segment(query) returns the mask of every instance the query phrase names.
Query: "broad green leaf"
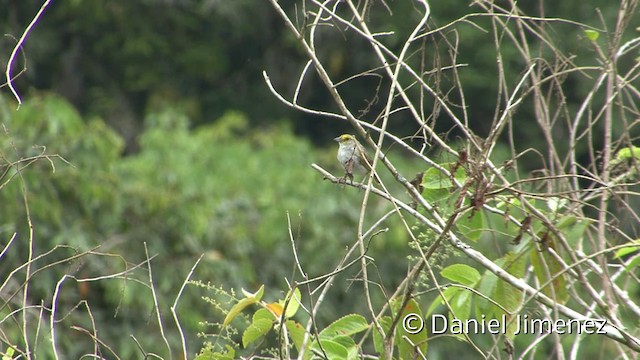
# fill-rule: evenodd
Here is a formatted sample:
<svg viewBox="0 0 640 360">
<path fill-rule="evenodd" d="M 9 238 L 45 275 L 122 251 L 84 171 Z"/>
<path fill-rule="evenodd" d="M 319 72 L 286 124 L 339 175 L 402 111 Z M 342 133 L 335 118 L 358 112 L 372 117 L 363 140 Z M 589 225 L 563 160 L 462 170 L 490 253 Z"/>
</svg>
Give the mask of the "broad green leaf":
<svg viewBox="0 0 640 360">
<path fill-rule="evenodd" d="M 500 281 L 496 275 L 488 270 L 486 270 L 483 274 L 481 279 L 475 289 L 486 297 L 493 299 L 496 289 L 498 281 Z M 493 318 L 502 313 L 502 310 L 493 303 L 483 297 L 477 296 L 475 303 L 475 314 L 484 314 L 488 318 Z"/>
<path fill-rule="evenodd" d="M 351 346 L 355 346 L 356 344 L 354 340 L 350 336 L 342 335 L 338 335 L 330 339 L 331 340 L 344 346 L 347 348 Z"/>
<path fill-rule="evenodd" d="M 547 285 L 542 288 L 542 292 L 560 304 L 565 304 L 569 297 L 566 283 L 565 274 L 558 275 L 563 268 L 561 264 L 553 257 L 551 256 L 545 251 L 540 252 L 534 246 L 530 251 L 530 256 L 536 277 L 541 284 L 547 284 Z M 548 235 L 549 239 L 547 241 L 549 247 L 554 247 L 553 235 Z"/>
<path fill-rule="evenodd" d="M 356 314 L 349 314 L 335 321 L 328 326 L 320 332 L 320 336 L 326 338 L 331 338 L 337 335 L 345 335 L 349 336 L 366 330 L 369 328 L 369 324 L 363 316 Z"/>
<path fill-rule="evenodd" d="M 455 186 L 454 182 L 452 182 L 452 179 L 447 176 L 437 169 L 432 167 L 425 171 L 423 177 L 421 186 L 422 185 L 426 191 L 426 189 L 447 189 Z M 466 174 L 464 168 L 458 167 L 454 176 L 457 181 L 463 184 L 466 178 Z M 446 163 L 441 165 L 445 168 L 449 168 L 453 166 L 453 163 Z"/>
<path fill-rule="evenodd" d="M 474 293 L 461 287 L 453 287 L 453 286 L 444 290 L 443 294 L 446 299 L 450 307 L 447 308 L 447 312 L 449 313 L 448 317 L 463 320 L 469 319 L 471 312 L 471 306 Z M 437 306 L 444 303 L 442 296 L 438 296 L 432 303 L 429 308 L 426 316 L 430 316 Z M 431 320 L 433 321 L 433 316 L 431 316 Z"/>
<path fill-rule="evenodd" d="M 447 279 L 457 283 L 471 287 L 474 287 L 480 279 L 481 277 L 478 271 L 474 268 L 464 264 L 454 264 L 449 266 L 441 271 L 441 276 Z"/>
<path fill-rule="evenodd" d="M 418 303 L 414 299 L 410 299 L 400 313 L 400 319 L 396 333 L 396 337 L 395 339 L 400 359 L 415 359 L 419 349 L 422 354 L 426 354 L 428 334 L 426 329 L 413 326 L 409 329 L 405 323 L 406 319 L 411 319 L 414 321 L 421 321 L 424 326 L 425 321 Z M 402 299 L 399 298 L 392 302 L 392 309 L 401 305 Z"/>
<path fill-rule="evenodd" d="M 569 228 L 574 225 L 577 221 L 577 217 L 576 217 L 572 215 L 568 215 L 559 219 L 557 223 L 557 227 L 560 229 L 565 229 Z"/>
<path fill-rule="evenodd" d="M 452 197 L 451 192 L 447 189 L 425 189 L 422 194 L 423 198 L 429 202 L 432 203 L 438 203 L 444 199 L 449 199 Z"/>
<path fill-rule="evenodd" d="M 487 229 L 484 216 L 482 211 L 475 211 L 471 217 L 467 216 L 463 216 L 455 224 L 456 228 L 460 231 L 461 235 L 470 240 L 475 241 L 479 240 L 484 231 Z"/>
<path fill-rule="evenodd" d="M 347 348 L 337 342 L 330 340 L 325 340 L 319 339 L 320 343 L 322 346 L 322 348 L 330 360 L 337 359 L 335 360 L 343 359 L 347 359 L 348 355 Z M 319 346 L 317 341 L 311 347 L 319 354 L 323 353 L 320 346 Z"/>
<path fill-rule="evenodd" d="M 243 347 L 247 347 L 250 343 L 259 338 L 267 334 L 269 330 L 273 327 L 273 325 L 276 320 L 274 316 L 271 312 L 264 308 L 260 308 L 254 313 L 252 318 L 252 322 L 248 328 L 244 331 L 242 339 L 243 341 Z"/>
<path fill-rule="evenodd" d="M 243 333 L 242 338 L 243 347 L 247 348 L 251 343 L 267 334 L 273 325 L 273 321 L 265 319 L 259 319 L 252 322 Z"/>
<path fill-rule="evenodd" d="M 242 289 L 243 293 L 246 297 L 233 306 L 225 318 L 222 326 L 227 326 L 239 314 L 247 307 L 254 304 L 258 303 L 262 297 L 264 290 L 264 285 L 262 285 L 259 290 L 255 293 L 250 293 Z"/>
<path fill-rule="evenodd" d="M 464 289 L 460 289 L 462 290 L 454 297 L 450 303 L 452 306 L 452 313 L 455 318 L 463 320 L 469 319 L 471 315 L 471 303 L 473 292 Z"/>
<path fill-rule="evenodd" d="M 564 235 L 568 242 L 571 246 L 575 246 L 582 241 L 586 231 L 590 224 L 590 220 L 581 219 L 579 220 L 577 219 L 569 224 L 564 222 L 564 218 L 570 218 L 573 216 L 567 216 L 559 221 L 558 227 Z"/>
<path fill-rule="evenodd" d="M 289 335 L 293 342 L 295 347 L 300 352 L 302 345 L 306 331 L 304 327 L 300 324 L 292 320 L 288 320 L 284 323 L 288 331 Z"/>
<path fill-rule="evenodd" d="M 520 307 L 522 300 L 522 292 L 505 281 L 499 279 L 496 289 L 496 297 L 493 298 L 508 311 L 513 312 Z M 528 264 L 527 258 L 524 254 L 512 253 L 510 252 L 501 258 L 495 261 L 497 264 L 510 274 L 517 278 L 522 278 L 525 274 L 526 268 Z"/>
<path fill-rule="evenodd" d="M 360 359 L 360 350 L 358 346 L 356 345 L 352 346 L 347 348 L 348 353 L 347 358 L 349 360 L 355 360 Z"/>
<path fill-rule="evenodd" d="M 478 285 L 477 290 L 488 298 L 496 302 L 494 303 L 480 296 L 475 297 L 475 316 L 478 318 L 483 315 L 485 319 L 501 319 L 503 315 L 509 317 L 505 311 L 512 312 L 518 309 L 522 301 L 522 292 L 508 283 L 487 270 Z M 529 257 L 527 252 L 508 253 L 502 258 L 495 260 L 495 263 L 509 273 L 518 278 L 524 276 L 525 269 L 528 263 L 527 261 Z M 514 323 L 507 326 L 507 334 L 511 339 L 516 328 Z"/>
<path fill-rule="evenodd" d="M 359 355 L 358 346 L 352 338 L 348 336 L 337 336 L 331 339 L 322 339 L 321 344 L 329 359 L 357 360 Z M 317 342 L 313 342 L 312 348 L 316 350 L 319 354 L 320 348 Z"/>
<path fill-rule="evenodd" d="M 272 313 L 268 310 L 264 308 L 259 308 L 254 314 L 252 318 L 252 321 L 262 320 L 263 319 L 267 320 L 272 321 L 272 322 L 277 320 Z"/>
</svg>

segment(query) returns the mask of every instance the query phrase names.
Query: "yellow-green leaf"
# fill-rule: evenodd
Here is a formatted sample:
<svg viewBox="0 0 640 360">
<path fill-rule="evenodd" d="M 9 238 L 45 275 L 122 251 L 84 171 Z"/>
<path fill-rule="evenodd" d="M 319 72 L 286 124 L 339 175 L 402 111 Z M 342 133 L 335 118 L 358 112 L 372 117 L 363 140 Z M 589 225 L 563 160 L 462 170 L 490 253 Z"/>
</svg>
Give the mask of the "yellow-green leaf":
<svg viewBox="0 0 640 360">
<path fill-rule="evenodd" d="M 599 37 L 599 32 L 592 30 L 584 30 L 584 33 L 588 39 L 592 41 L 596 41 Z"/>
<path fill-rule="evenodd" d="M 227 326 L 239 314 L 247 307 L 251 305 L 255 304 L 260 301 L 264 292 L 264 285 L 262 285 L 259 290 L 255 293 L 250 293 L 242 289 L 243 293 L 246 297 L 233 306 L 225 318 L 222 326 Z"/>
<path fill-rule="evenodd" d="M 628 247 L 625 247 L 620 249 L 615 252 L 614 258 L 619 258 L 635 252 L 639 250 L 640 248 L 640 239 L 637 239 L 633 241 L 628 243 Z"/>
<path fill-rule="evenodd" d="M 639 159 L 640 159 L 640 147 L 632 146 L 624 148 L 617 152 L 616 156 L 616 160 L 627 160 L 632 158 Z"/>
<path fill-rule="evenodd" d="M 285 318 L 289 318 L 293 317 L 299 308 L 301 303 L 301 293 L 299 289 L 295 288 L 293 292 L 289 291 L 285 299 L 282 303 L 283 307 L 286 303 Z"/>
</svg>

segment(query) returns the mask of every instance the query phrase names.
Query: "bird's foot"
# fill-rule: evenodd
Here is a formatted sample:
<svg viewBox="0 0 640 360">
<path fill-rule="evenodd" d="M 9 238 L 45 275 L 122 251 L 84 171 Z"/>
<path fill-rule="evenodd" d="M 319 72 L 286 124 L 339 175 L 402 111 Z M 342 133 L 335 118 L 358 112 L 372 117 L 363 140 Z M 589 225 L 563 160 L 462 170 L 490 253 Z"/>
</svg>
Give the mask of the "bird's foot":
<svg viewBox="0 0 640 360">
<path fill-rule="evenodd" d="M 353 182 L 353 174 L 347 173 L 344 176 L 338 179 L 338 183 L 342 184 L 346 184 L 347 182 L 347 178 L 352 184 Z"/>
</svg>

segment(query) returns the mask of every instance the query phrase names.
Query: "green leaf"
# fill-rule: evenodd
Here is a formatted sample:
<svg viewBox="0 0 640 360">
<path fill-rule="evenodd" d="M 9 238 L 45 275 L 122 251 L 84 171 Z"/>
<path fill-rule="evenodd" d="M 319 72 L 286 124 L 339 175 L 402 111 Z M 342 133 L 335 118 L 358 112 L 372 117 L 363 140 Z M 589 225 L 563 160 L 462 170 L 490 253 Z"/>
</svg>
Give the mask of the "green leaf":
<svg viewBox="0 0 640 360">
<path fill-rule="evenodd" d="M 638 256 L 635 256 L 629 261 L 625 267 L 626 270 L 629 271 L 633 271 L 635 267 L 639 266 L 640 264 L 640 255 L 636 255 Z"/>
<path fill-rule="evenodd" d="M 254 298 L 257 300 L 255 301 L 260 301 L 264 293 L 264 285 L 263 285 L 255 292 L 257 293 L 251 293 L 245 290 L 246 289 L 241 289 L 241 291 L 245 296 L 247 298 Z"/>
<path fill-rule="evenodd" d="M 374 348 L 377 354 L 384 355 L 384 338 L 382 334 L 381 335 L 375 326 L 373 329 L 373 336 Z M 386 334 L 389 330 L 392 322 L 391 317 L 387 316 L 383 316 L 377 321 L 381 326 Z"/>
<path fill-rule="evenodd" d="M 238 315 L 247 307 L 254 304 L 258 303 L 261 299 L 263 295 L 264 291 L 264 285 L 262 285 L 258 291 L 253 294 L 248 292 L 243 289 L 241 290 L 246 297 L 233 306 L 225 318 L 222 326 L 227 326 Z"/>
<path fill-rule="evenodd" d="M 259 308 L 254 314 L 252 318 L 252 321 L 262 320 L 262 319 L 271 321 L 275 321 L 277 320 L 273 314 L 268 310 L 264 308 Z"/>
<path fill-rule="evenodd" d="M 299 288 L 295 288 L 293 292 L 289 291 L 285 299 L 279 303 L 284 307 L 286 303 L 285 318 L 289 318 L 293 317 L 299 308 L 301 303 L 301 293 Z"/>
<path fill-rule="evenodd" d="M 440 274 L 445 278 L 454 282 L 471 287 L 474 287 L 480 279 L 481 277 L 478 271 L 474 268 L 464 264 L 453 264 L 442 270 Z"/>
<path fill-rule="evenodd" d="M 363 316 L 356 314 L 349 314 L 335 321 L 328 326 L 320 332 L 320 336 L 324 338 L 331 338 L 339 335 L 341 336 L 343 335 L 350 336 L 363 331 L 367 330 L 369 328 L 369 324 Z"/>
<path fill-rule="evenodd" d="M 5 360 L 9 360 L 13 359 L 14 352 L 15 352 L 14 348 L 10 347 L 8 348 L 7 348 L 6 352 L 2 359 Z"/>
<path fill-rule="evenodd" d="M 441 296 L 437 296 L 433 301 L 426 312 L 426 316 L 431 315 L 437 307 L 444 304 L 443 296 L 449 302 L 457 295 L 462 291 L 465 291 L 461 288 L 457 287 L 448 287 L 443 291 Z"/>
<path fill-rule="evenodd" d="M 265 319 L 258 319 L 257 321 L 253 321 L 247 328 L 243 333 L 242 338 L 243 347 L 247 348 L 251 343 L 265 335 L 269 332 L 273 325 L 273 321 Z"/>
<path fill-rule="evenodd" d="M 444 299 L 441 297 L 445 297 L 450 307 L 446 307 L 450 318 L 455 317 L 456 319 L 465 320 L 470 318 L 472 300 L 474 293 L 463 288 L 457 287 L 449 287 L 443 291 L 443 295 L 443 296 L 438 296 L 432 303 L 428 310 L 427 315 L 428 317 L 434 311 L 437 306 L 444 304 Z"/>
<path fill-rule="evenodd" d="M 301 351 L 302 344 L 305 336 L 306 332 L 305 328 L 300 324 L 292 320 L 286 320 L 285 325 L 294 344 L 294 345 L 298 351 Z"/>
<path fill-rule="evenodd" d="M 621 149 L 617 152 L 616 156 L 616 160 L 620 161 L 625 160 L 632 159 L 630 158 L 640 159 L 640 147 L 632 146 Z"/>
<path fill-rule="evenodd" d="M 461 218 L 457 221 L 455 225 L 456 227 L 464 237 L 470 240 L 475 241 L 479 240 L 481 236 L 486 229 L 486 226 L 484 217 L 483 212 L 479 211 L 475 211 L 471 217 L 467 216 Z"/>
<path fill-rule="evenodd" d="M 320 337 L 321 341 L 328 340 L 338 343 L 344 347 L 348 353 L 347 359 L 357 359 L 358 353 L 358 348 L 351 336 L 368 329 L 369 325 L 363 316 L 355 314 L 350 314 L 335 321 L 320 332 Z"/>
<path fill-rule="evenodd" d="M 576 224 L 578 218 L 572 215 L 567 215 L 558 220 L 557 225 L 558 229 L 566 229 Z"/>
<path fill-rule="evenodd" d="M 522 292 L 510 284 L 503 280 L 499 279 L 496 285 L 495 290 L 491 297 L 493 299 L 509 312 L 511 313 L 517 310 L 520 306 L 522 299 Z M 507 253 L 505 256 L 495 261 L 497 264 L 510 274 L 517 278 L 522 278 L 524 275 L 527 262 L 526 257 L 519 254 Z M 504 313 L 501 309 L 500 316 Z"/>
<path fill-rule="evenodd" d="M 591 30 L 587 29 L 589 30 L 584 30 L 584 33 L 588 39 L 592 41 L 596 41 L 599 37 L 599 32 L 592 30 Z"/>
<path fill-rule="evenodd" d="M 348 336 L 336 336 L 330 340 L 341 345 L 347 350 L 347 355 L 346 359 L 354 359 L 352 360 L 358 359 L 358 346 L 352 338 Z"/>
<path fill-rule="evenodd" d="M 398 328 L 396 330 L 396 335 L 395 340 L 400 359 L 412 359 L 416 358 L 418 353 L 426 354 L 428 335 L 426 328 L 418 329 L 420 328 L 414 329 L 420 331 L 414 331 L 403 325 L 408 316 L 419 317 L 424 325 L 424 319 L 418 303 L 414 299 L 410 299 L 400 313 L 400 320 Z M 392 302 L 392 308 L 400 306 L 402 300 L 399 298 Z"/>
<path fill-rule="evenodd" d="M 213 352 L 209 350 L 205 350 L 201 355 L 196 356 L 195 360 L 235 360 L 235 350 L 231 346 L 227 345 L 226 346 L 227 351 L 223 353 L 217 352 Z"/>
<path fill-rule="evenodd" d="M 616 259 L 622 257 L 640 250 L 640 239 L 637 239 L 633 241 L 628 243 L 628 247 L 625 247 L 620 249 L 616 251 L 614 255 L 614 259 Z"/>
<path fill-rule="evenodd" d="M 504 315 L 509 318 L 508 312 L 513 312 L 520 308 L 522 300 L 522 292 L 510 284 L 503 280 L 498 278 L 495 274 L 487 270 L 483 275 L 477 287 L 478 291 L 486 297 L 476 296 L 475 307 L 475 314 L 476 318 L 483 314 L 486 319 L 496 319 L 500 318 Z M 494 262 L 510 274 L 521 279 L 524 275 L 528 258 L 528 248 L 519 252 L 511 252 L 502 257 Z M 515 323 L 511 323 L 507 328 L 507 336 L 512 339 L 517 328 Z M 485 297 L 494 300 L 495 303 L 488 300 Z"/>
<path fill-rule="evenodd" d="M 245 348 L 257 339 L 267 334 L 271 329 L 273 325 L 276 320 L 274 316 L 271 312 L 264 308 L 259 308 L 254 314 L 252 318 L 252 322 L 248 328 L 243 332 L 242 341 Z"/>
<path fill-rule="evenodd" d="M 445 199 L 450 199 L 452 196 L 451 192 L 447 189 L 425 189 L 422 194 L 423 198 L 428 201 L 428 202 L 433 203 L 439 202 Z"/>
<path fill-rule="evenodd" d="M 515 207 L 516 208 L 521 208 L 521 203 L 519 199 L 513 196 L 506 195 L 500 195 L 496 197 L 497 202 L 495 206 L 499 209 Z"/>
<path fill-rule="evenodd" d="M 354 344 L 355 345 L 347 348 L 348 353 L 347 358 L 349 360 L 356 360 L 360 359 L 360 353 L 359 348 L 358 346 Z"/>
<path fill-rule="evenodd" d="M 432 167 L 425 171 L 423 177 L 421 186 L 422 185 L 426 191 L 426 189 L 447 189 L 455 186 L 451 179 L 436 168 Z M 466 178 L 466 174 L 464 168 L 458 167 L 454 176 L 458 182 L 463 183 Z M 449 167 L 450 169 L 454 163 L 445 163 L 440 165 L 445 168 Z"/>
<path fill-rule="evenodd" d="M 496 291 L 497 285 L 500 280 L 496 275 L 488 270 L 486 270 L 483 274 L 481 279 L 476 288 L 476 290 L 487 297 L 492 299 Z M 485 314 L 487 318 L 495 318 L 503 312 L 500 308 L 490 301 L 480 296 L 476 298 L 475 305 L 475 314 Z"/>
<path fill-rule="evenodd" d="M 534 246 L 530 251 L 530 257 L 536 277 L 541 284 L 548 284 L 542 288 L 542 292 L 560 304 L 565 304 L 569 297 L 565 275 L 565 274 L 558 275 L 563 269 L 562 265 L 555 258 L 551 256 L 545 251 L 540 252 Z M 554 244 L 553 235 L 549 234 L 547 242 L 549 247 L 553 248 Z"/>
<path fill-rule="evenodd" d="M 337 342 L 330 340 L 325 340 L 319 339 L 320 343 L 322 346 L 322 348 L 330 360 L 337 359 L 335 360 L 342 359 L 348 359 L 348 352 L 346 347 Z M 312 348 L 319 354 L 323 353 L 317 341 L 312 344 Z"/>
<path fill-rule="evenodd" d="M 474 294 L 473 292 L 463 289 L 462 288 L 456 297 L 454 297 L 450 303 L 452 307 L 451 311 L 453 316 L 458 319 L 465 320 L 470 318 L 471 314 L 471 301 Z"/>
<path fill-rule="evenodd" d="M 582 219 L 579 220 L 572 216 L 564 216 L 558 223 L 558 228 L 564 235 L 570 245 L 574 246 L 581 242 L 584 236 L 584 235 L 590 224 L 590 221 Z"/>
</svg>

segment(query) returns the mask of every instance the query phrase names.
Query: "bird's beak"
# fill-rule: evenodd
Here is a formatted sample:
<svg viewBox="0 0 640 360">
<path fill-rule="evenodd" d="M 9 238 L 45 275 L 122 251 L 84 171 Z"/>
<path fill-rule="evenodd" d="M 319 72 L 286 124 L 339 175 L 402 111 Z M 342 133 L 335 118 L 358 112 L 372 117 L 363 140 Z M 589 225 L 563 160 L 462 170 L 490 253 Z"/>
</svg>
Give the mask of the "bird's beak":
<svg viewBox="0 0 640 360">
<path fill-rule="evenodd" d="M 341 141 L 341 138 L 339 137 L 337 137 L 333 139 L 334 141 L 339 142 Z"/>
</svg>

